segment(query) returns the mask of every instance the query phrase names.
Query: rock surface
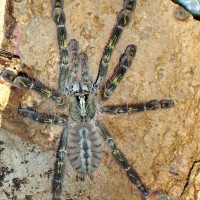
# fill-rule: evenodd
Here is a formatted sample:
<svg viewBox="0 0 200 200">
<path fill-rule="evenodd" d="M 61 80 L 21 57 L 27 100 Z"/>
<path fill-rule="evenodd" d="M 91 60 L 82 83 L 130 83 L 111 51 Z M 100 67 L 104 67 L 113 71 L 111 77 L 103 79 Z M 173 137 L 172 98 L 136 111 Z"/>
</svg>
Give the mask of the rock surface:
<svg viewBox="0 0 200 200">
<path fill-rule="evenodd" d="M 3 26 L 4 22 L 5 8 L 5 6 L 6 0 L 1 0 L 0 5 L 0 17 L 1 15 L 0 20 L 0 41 L 4 40 L 3 39 L 4 33 L 3 35 L 4 24 Z"/>
<path fill-rule="evenodd" d="M 200 41 L 200 22 L 194 20 L 192 16 L 183 21 L 179 21 L 173 14 L 177 6 L 170 1 L 155 0 L 143 1 L 138 1 L 137 7 L 130 25 L 125 29 L 120 41 L 116 48 L 111 61 L 108 76 L 110 76 L 118 62 L 120 57 L 127 45 L 132 43 L 137 45 L 138 49 L 136 57 L 130 69 L 110 100 L 103 104 L 110 105 L 146 102 L 155 99 L 172 99 L 177 103 L 173 109 L 152 111 L 132 115 L 104 116 L 103 120 L 120 148 L 140 175 L 145 184 L 151 189 L 151 195 L 149 199 L 156 200 L 200 199 L 200 180 L 199 176 L 200 150 L 199 146 L 200 138 L 200 75 L 199 61 Z M 19 106 L 25 107 L 30 106 L 41 112 L 54 113 L 57 108 L 52 102 L 31 91 L 20 91 L 14 88 L 11 93 L 9 102 L 2 116 L 2 127 L 0 137 L 0 197 L 4 200 L 8 199 L 47 200 L 51 199 L 51 185 L 56 151 L 58 139 L 62 132 L 63 127 L 44 125 L 37 124 L 29 119 L 18 116 L 17 110 Z M 2 44 L 3 48 L 11 51 L 20 56 L 22 63 L 26 64 L 24 71 L 54 89 L 58 89 L 59 64 L 59 57 L 57 41 L 56 28 L 51 16 L 51 1 L 47 0 L 32 1 L 28 0 L 9 1 L 9 8 L 6 12 L 12 12 L 12 18 L 7 19 L 5 26 L 13 24 L 10 28 L 5 29 L 7 34 Z M 100 1 L 78 0 L 66 2 L 64 8 L 67 16 L 66 25 L 68 33 L 68 40 L 74 38 L 78 40 L 80 45 L 80 50 L 86 52 L 89 58 L 90 72 L 94 81 L 98 71 L 98 67 L 104 47 L 107 43 L 118 14 L 122 7 L 123 0 Z M 102 163 L 98 171 L 94 173 L 94 181 L 87 179 L 83 182 L 76 182 L 76 174 L 67 162 L 64 184 L 63 199 L 120 200 L 140 199 L 138 192 L 115 162 L 109 150 L 105 144 L 105 151 Z"/>
</svg>

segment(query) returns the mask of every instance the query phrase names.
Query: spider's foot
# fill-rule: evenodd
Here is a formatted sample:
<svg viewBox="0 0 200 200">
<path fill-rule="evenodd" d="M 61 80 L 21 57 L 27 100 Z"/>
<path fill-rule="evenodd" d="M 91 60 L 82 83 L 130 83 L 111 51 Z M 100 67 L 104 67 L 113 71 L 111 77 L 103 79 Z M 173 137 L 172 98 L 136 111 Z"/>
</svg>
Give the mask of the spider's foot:
<svg viewBox="0 0 200 200">
<path fill-rule="evenodd" d="M 124 3 L 124 7 L 123 5 L 124 9 L 125 9 L 129 10 L 133 12 L 135 11 L 136 5 L 136 0 L 125 0 Z"/>
<path fill-rule="evenodd" d="M 144 185 L 141 185 L 137 186 L 137 187 L 142 197 L 147 198 L 150 196 L 149 191 Z"/>
<path fill-rule="evenodd" d="M 64 0 L 52 0 L 52 7 L 55 8 L 63 8 L 64 4 Z"/>
<path fill-rule="evenodd" d="M 1 75 L 1 76 L 6 82 L 13 83 L 14 79 L 16 78 L 16 74 L 12 71 L 8 70 L 4 70 Z"/>
<path fill-rule="evenodd" d="M 58 181 L 54 179 L 53 182 L 53 193 L 54 197 L 53 195 L 53 200 L 60 200 L 61 199 L 62 187 L 62 181 Z"/>
<path fill-rule="evenodd" d="M 167 109 L 173 107 L 174 107 L 175 104 L 173 100 L 161 100 L 160 103 L 162 109 Z"/>
<path fill-rule="evenodd" d="M 148 110 L 156 110 L 161 108 L 162 109 L 166 109 L 170 108 L 174 106 L 174 101 L 172 100 L 163 100 L 159 101 L 155 100 L 153 100 L 149 102 L 145 105 L 145 109 Z"/>
</svg>

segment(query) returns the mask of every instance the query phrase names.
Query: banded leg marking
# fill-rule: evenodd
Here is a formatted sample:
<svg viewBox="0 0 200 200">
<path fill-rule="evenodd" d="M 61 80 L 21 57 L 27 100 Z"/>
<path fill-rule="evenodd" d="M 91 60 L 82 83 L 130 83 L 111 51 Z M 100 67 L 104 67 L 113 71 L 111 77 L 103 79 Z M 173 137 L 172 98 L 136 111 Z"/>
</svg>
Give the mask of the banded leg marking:
<svg viewBox="0 0 200 200">
<path fill-rule="evenodd" d="M 20 89 L 31 89 L 39 93 L 44 96 L 53 100 L 58 104 L 60 105 L 64 105 L 64 102 L 61 96 L 57 93 L 53 91 L 51 91 L 45 86 L 39 82 L 32 80 L 29 78 L 19 76 L 14 79 L 13 84 L 14 86 Z"/>
<path fill-rule="evenodd" d="M 105 100 L 106 100 L 110 97 L 117 87 L 119 83 L 120 83 L 126 72 L 130 66 L 134 57 L 135 57 L 136 53 L 136 49 L 137 49 L 135 45 L 129 45 L 126 49 L 120 60 L 120 62 L 118 66 L 117 66 L 113 75 L 107 82 L 106 85 L 103 95 L 102 99 Z"/>
<path fill-rule="evenodd" d="M 101 112 L 103 113 L 114 114 L 124 114 L 128 113 L 131 114 L 135 113 L 140 112 L 151 110 L 163 109 L 167 109 L 173 107 L 174 105 L 174 101 L 172 100 L 163 100 L 159 101 L 155 100 L 153 100 L 143 104 L 126 105 L 112 106 L 106 106 L 101 108 Z"/>
<path fill-rule="evenodd" d="M 54 21 L 57 26 L 58 41 L 60 52 L 61 61 L 60 66 L 60 71 L 59 86 L 62 93 L 64 93 L 66 92 L 67 80 L 69 72 L 68 53 L 66 41 L 67 34 L 66 30 L 65 25 L 66 18 L 63 9 L 63 4 L 64 4 L 63 0 L 52 0 L 53 16 Z"/>
<path fill-rule="evenodd" d="M 136 0 L 125 0 L 124 3 L 124 9 L 119 13 L 117 23 L 114 28 L 110 38 L 108 42 L 108 45 L 105 47 L 101 61 L 98 75 L 97 79 L 93 87 L 94 93 L 97 94 L 101 89 L 105 81 L 105 80 L 107 73 L 108 67 L 111 57 L 113 51 L 115 47 L 118 42 L 124 28 L 124 27 L 128 25 L 131 19 L 131 14 L 135 9 L 136 4 Z"/>
<path fill-rule="evenodd" d="M 68 119 L 63 117 L 52 117 L 44 114 L 38 113 L 30 109 L 20 108 L 22 109 L 18 109 L 18 113 L 24 117 L 29 117 L 35 121 L 40 123 L 44 123 L 57 125 L 62 124 L 66 124 Z"/>
<path fill-rule="evenodd" d="M 61 199 L 62 188 L 63 176 L 64 178 L 65 165 L 64 161 L 66 156 L 67 151 L 67 147 L 68 137 L 70 133 L 70 132 L 69 128 L 65 128 L 61 139 L 59 147 L 56 158 L 55 169 L 54 177 L 53 182 L 53 186 L 52 191 L 53 189 L 53 194 L 54 200 L 59 199 Z"/>
<path fill-rule="evenodd" d="M 143 183 L 137 172 L 131 166 L 128 162 L 128 161 L 125 157 L 123 153 L 118 149 L 112 138 L 110 134 L 106 128 L 101 122 L 97 121 L 97 124 L 101 130 L 102 135 L 105 141 L 107 141 L 107 143 L 112 152 L 115 159 L 119 164 L 126 172 L 128 177 L 132 183 L 136 186 L 140 193 L 144 198 L 147 198 L 149 196 L 149 192 L 145 185 Z"/>
<path fill-rule="evenodd" d="M 51 91 L 45 86 L 39 82 L 31 79 L 27 77 L 18 76 L 13 73 L 12 71 L 8 70 L 4 70 L 2 74 L 1 75 L 4 80 L 8 82 L 12 83 L 13 86 L 18 88 L 21 89 L 31 89 L 39 93 L 44 96 L 53 100 L 58 104 L 60 105 L 64 105 L 64 102 L 61 96 L 57 93 L 53 91 Z"/>
</svg>

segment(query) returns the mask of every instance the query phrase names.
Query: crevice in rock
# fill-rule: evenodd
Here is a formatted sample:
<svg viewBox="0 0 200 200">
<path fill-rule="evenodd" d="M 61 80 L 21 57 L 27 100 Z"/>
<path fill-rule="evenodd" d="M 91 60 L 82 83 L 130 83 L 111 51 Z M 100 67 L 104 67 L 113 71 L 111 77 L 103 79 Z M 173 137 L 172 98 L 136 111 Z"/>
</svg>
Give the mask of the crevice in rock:
<svg viewBox="0 0 200 200">
<path fill-rule="evenodd" d="M 196 164 L 200 162 L 200 160 L 195 160 L 197 161 L 194 161 L 189 171 L 188 175 L 186 179 L 186 182 L 184 186 L 183 190 L 181 194 L 181 197 L 184 195 L 185 191 L 187 188 L 190 182 L 190 178 L 192 174 L 192 172 Z"/>
</svg>

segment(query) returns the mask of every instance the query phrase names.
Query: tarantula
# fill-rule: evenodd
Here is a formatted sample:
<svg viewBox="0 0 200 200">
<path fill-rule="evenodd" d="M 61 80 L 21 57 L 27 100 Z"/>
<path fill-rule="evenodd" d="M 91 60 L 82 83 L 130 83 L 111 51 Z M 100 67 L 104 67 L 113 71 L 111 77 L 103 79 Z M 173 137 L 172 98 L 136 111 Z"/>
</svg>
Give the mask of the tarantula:
<svg viewBox="0 0 200 200">
<path fill-rule="evenodd" d="M 58 37 L 58 41 L 60 52 L 61 61 L 60 65 L 59 92 L 53 91 L 34 79 L 28 77 L 21 73 L 17 74 L 9 70 L 3 70 L 1 76 L 5 81 L 9 82 L 15 87 L 22 89 L 31 89 L 54 101 L 59 105 L 68 108 L 68 117 L 50 117 L 47 115 L 39 113 L 31 109 L 23 108 L 19 108 L 19 114 L 25 117 L 29 117 L 39 123 L 58 124 L 68 124 L 63 132 L 58 149 L 55 167 L 55 172 L 53 182 L 53 199 L 61 199 L 63 176 L 65 168 L 64 160 L 67 155 L 72 166 L 77 173 L 83 176 L 92 174 L 99 166 L 103 153 L 101 137 L 106 141 L 113 154 L 117 162 L 126 172 L 129 179 L 137 188 L 142 196 L 146 198 L 149 196 L 149 192 L 136 171 L 132 168 L 122 152 L 117 147 L 108 131 L 98 117 L 98 113 L 117 114 L 123 114 L 127 113 L 131 114 L 143 111 L 170 108 L 175 104 L 172 100 L 163 100 L 159 101 L 155 100 L 145 103 L 132 105 L 106 106 L 100 108 L 96 97 L 99 93 L 102 101 L 109 99 L 131 65 L 132 61 L 136 54 L 136 45 L 129 45 L 120 59 L 119 63 L 111 77 L 105 82 L 109 63 L 113 51 L 121 35 L 123 30 L 130 22 L 132 13 L 136 7 L 136 0 L 124 0 L 123 8 L 120 12 L 115 26 L 108 42 L 104 50 L 100 64 L 99 71 L 96 81 L 93 83 L 88 70 L 88 59 L 86 53 L 78 53 L 78 43 L 75 39 L 70 40 L 67 48 L 66 40 L 65 15 L 63 10 L 64 0 L 52 0 L 53 18 L 57 27 Z M 2 50 L 0 55 L 9 58 L 9 54 Z M 80 78 L 78 74 L 79 65 L 81 69 Z"/>
</svg>

